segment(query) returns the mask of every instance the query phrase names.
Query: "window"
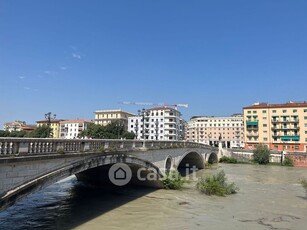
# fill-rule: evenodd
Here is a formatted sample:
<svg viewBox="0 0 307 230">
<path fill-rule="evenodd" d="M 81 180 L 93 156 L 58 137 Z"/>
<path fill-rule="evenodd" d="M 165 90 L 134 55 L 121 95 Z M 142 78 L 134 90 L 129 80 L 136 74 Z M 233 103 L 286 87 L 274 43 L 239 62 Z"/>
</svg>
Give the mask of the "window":
<svg viewBox="0 0 307 230">
<path fill-rule="evenodd" d="M 268 141 L 268 138 L 263 138 L 263 141 Z"/>
<path fill-rule="evenodd" d="M 263 127 L 267 127 L 267 124 L 263 124 Z"/>
<path fill-rule="evenodd" d="M 263 132 L 263 133 L 267 133 L 267 130 L 266 130 L 264 131 Z"/>
<path fill-rule="evenodd" d="M 258 111 L 253 111 L 253 114 L 256 114 L 257 112 Z"/>
<path fill-rule="evenodd" d="M 274 148 L 277 149 L 278 149 L 278 145 L 275 145 Z"/>
<path fill-rule="evenodd" d="M 295 149 L 298 150 L 299 148 L 299 146 L 295 146 Z"/>
<path fill-rule="evenodd" d="M 307 112 L 307 109 L 304 109 L 304 112 Z"/>
<path fill-rule="evenodd" d="M 263 109 L 262 113 L 266 113 L 268 111 L 264 110 Z"/>
<path fill-rule="evenodd" d="M 287 113 L 287 110 L 284 110 L 281 112 L 286 113 Z"/>
<path fill-rule="evenodd" d="M 293 113 L 297 113 L 297 109 L 295 109 L 294 108 Z"/>
<path fill-rule="evenodd" d="M 263 117 L 263 120 L 267 120 L 267 117 Z"/>
<path fill-rule="evenodd" d="M 273 110 L 272 113 L 276 113 L 276 110 Z"/>
<path fill-rule="evenodd" d="M 304 120 L 307 120 L 307 116 L 304 116 Z"/>
</svg>

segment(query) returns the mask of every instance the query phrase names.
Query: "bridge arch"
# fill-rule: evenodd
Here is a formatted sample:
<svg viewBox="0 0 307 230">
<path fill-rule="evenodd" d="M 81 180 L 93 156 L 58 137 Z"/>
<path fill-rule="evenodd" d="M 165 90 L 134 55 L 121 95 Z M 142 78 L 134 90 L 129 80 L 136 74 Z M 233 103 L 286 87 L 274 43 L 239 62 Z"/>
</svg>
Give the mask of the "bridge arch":
<svg viewBox="0 0 307 230">
<path fill-rule="evenodd" d="M 148 161 L 143 160 L 130 155 L 120 154 L 115 155 L 108 155 L 98 156 L 77 161 L 71 164 L 55 170 L 49 172 L 44 175 L 27 182 L 24 184 L 7 192 L 0 200 L 0 205 L 1 209 L 5 209 L 30 194 L 40 190 L 48 186 L 68 177 L 72 175 L 76 175 L 78 179 L 83 179 L 82 174 L 93 169 L 103 168 L 107 168 L 117 163 L 124 163 L 130 166 L 132 172 L 132 176 L 131 183 L 134 183 L 140 185 L 155 187 L 160 188 L 163 186 L 159 178 L 163 177 L 163 175 L 160 171 L 155 165 Z M 156 174 L 157 180 L 147 181 L 140 181 L 136 180 L 137 170 L 142 168 L 147 170 L 142 170 L 143 176 L 144 178 L 144 174 Z"/>
<path fill-rule="evenodd" d="M 202 154 L 199 153 L 195 151 L 186 152 L 179 160 L 177 166 L 178 164 L 177 168 L 178 170 L 186 168 L 191 168 L 194 166 L 198 169 L 203 169 L 205 161 L 202 155 Z"/>
<path fill-rule="evenodd" d="M 208 156 L 207 162 L 210 164 L 217 163 L 218 161 L 218 156 L 215 152 L 211 152 Z"/>
</svg>

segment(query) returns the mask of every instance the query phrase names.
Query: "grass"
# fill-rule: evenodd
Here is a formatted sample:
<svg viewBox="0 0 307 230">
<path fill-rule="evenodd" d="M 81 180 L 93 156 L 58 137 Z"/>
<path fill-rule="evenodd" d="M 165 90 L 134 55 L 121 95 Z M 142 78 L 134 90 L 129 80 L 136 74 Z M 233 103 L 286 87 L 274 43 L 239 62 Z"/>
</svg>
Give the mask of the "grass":
<svg viewBox="0 0 307 230">
<path fill-rule="evenodd" d="M 240 189 L 233 183 L 228 184 L 227 181 L 226 183 L 227 179 L 224 171 L 223 170 L 215 174 L 205 177 L 200 178 L 196 185 L 197 190 L 208 195 L 211 195 L 224 196 L 236 193 Z"/>
</svg>

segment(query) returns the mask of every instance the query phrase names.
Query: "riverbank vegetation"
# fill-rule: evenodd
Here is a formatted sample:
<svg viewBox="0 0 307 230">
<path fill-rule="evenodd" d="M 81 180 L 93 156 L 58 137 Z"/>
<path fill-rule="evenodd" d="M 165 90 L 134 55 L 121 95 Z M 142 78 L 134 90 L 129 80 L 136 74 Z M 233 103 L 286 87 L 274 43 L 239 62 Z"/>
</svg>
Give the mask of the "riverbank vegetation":
<svg viewBox="0 0 307 230">
<path fill-rule="evenodd" d="M 294 163 L 292 159 L 288 157 L 285 157 L 284 161 L 283 161 L 282 165 L 285 166 L 293 167 L 294 165 Z"/>
<path fill-rule="evenodd" d="M 219 162 L 222 163 L 229 163 L 234 164 L 238 163 L 237 159 L 232 157 L 231 157 L 224 156 L 220 158 Z"/>
<path fill-rule="evenodd" d="M 240 189 L 233 183 L 227 184 L 227 178 L 224 171 L 223 170 L 215 174 L 200 178 L 196 185 L 197 190 L 208 195 L 211 195 L 224 196 L 236 193 Z"/>
<path fill-rule="evenodd" d="M 164 177 L 163 180 L 163 185 L 165 189 L 178 190 L 182 189 L 183 185 L 185 182 L 185 181 L 177 170 L 171 170 L 166 172 Z"/>
<path fill-rule="evenodd" d="M 270 155 L 270 151 L 266 145 L 260 144 L 259 143 L 253 152 L 253 158 L 254 162 L 260 164 L 265 165 L 269 163 Z"/>
</svg>

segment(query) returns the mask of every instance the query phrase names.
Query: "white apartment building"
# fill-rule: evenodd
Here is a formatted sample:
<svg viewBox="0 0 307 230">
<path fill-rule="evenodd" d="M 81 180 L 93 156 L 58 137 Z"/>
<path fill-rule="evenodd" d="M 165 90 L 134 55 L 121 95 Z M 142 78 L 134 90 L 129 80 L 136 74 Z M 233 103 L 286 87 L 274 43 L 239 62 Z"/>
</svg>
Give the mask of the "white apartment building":
<svg viewBox="0 0 307 230">
<path fill-rule="evenodd" d="M 243 114 L 234 114 L 233 116 L 227 117 L 202 116 L 192 117 L 188 123 L 186 134 L 186 140 L 188 141 L 195 142 L 212 145 L 218 145 L 218 142 L 221 141 L 223 146 L 228 148 L 232 148 L 236 147 L 243 148 L 244 146 L 244 135 Z"/>
<path fill-rule="evenodd" d="M 92 121 L 84 120 L 66 120 L 60 122 L 60 138 L 70 139 L 74 139 L 79 137 L 78 136 L 83 130 L 87 129 L 88 126 L 93 123 Z"/>
<path fill-rule="evenodd" d="M 172 140 L 170 141 L 184 140 L 184 121 L 181 117 L 181 113 L 175 109 L 164 107 L 160 107 L 158 108 L 154 108 L 145 110 L 143 114 L 141 115 L 130 117 L 128 119 L 128 131 L 136 133 L 136 138 L 142 140 L 140 139 L 151 140 Z"/>
</svg>

